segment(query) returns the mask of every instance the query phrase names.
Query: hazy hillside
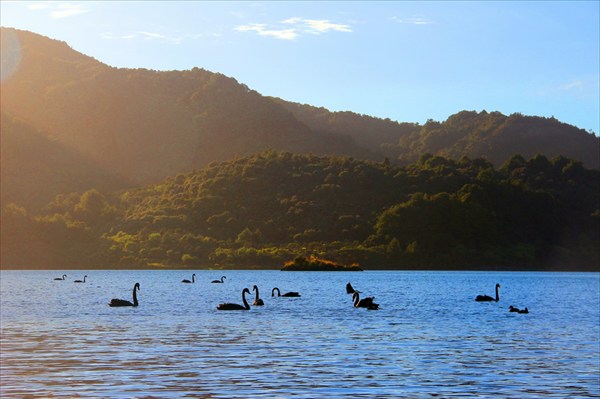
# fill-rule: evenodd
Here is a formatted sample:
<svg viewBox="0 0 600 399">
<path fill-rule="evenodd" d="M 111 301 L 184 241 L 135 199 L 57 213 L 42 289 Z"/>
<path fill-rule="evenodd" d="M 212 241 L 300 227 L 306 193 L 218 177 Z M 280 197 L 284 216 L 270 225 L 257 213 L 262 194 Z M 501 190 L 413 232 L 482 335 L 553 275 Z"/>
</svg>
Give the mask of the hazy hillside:
<svg viewBox="0 0 600 399">
<path fill-rule="evenodd" d="M 496 166 L 500 166 L 514 154 L 519 154 L 527 158 L 540 154 L 550 157 L 563 156 L 582 161 L 586 167 L 598 169 L 600 165 L 600 138 L 586 131 L 551 118 L 545 118 L 515 114 L 507 116 L 497 112 L 486 112 L 462 111 L 441 122 L 430 120 L 424 125 L 397 122 L 349 112 L 331 112 L 326 109 L 274 99 L 286 107 L 298 119 L 315 130 L 349 135 L 359 144 L 388 158 L 404 164 L 415 162 L 425 153 L 459 159 L 464 156 L 475 158 L 483 157 L 489 160 Z"/>
<path fill-rule="evenodd" d="M 131 182 L 122 179 L 108 172 L 98 165 L 93 163 L 51 138 L 2 112 L 0 121 L 2 132 L 0 146 L 0 157 L 1 203 L 5 205 L 11 203 L 17 203 L 28 208 L 35 209 L 45 205 L 52 201 L 56 195 L 74 192 L 81 192 L 94 188 L 106 191 L 110 191 L 132 186 Z"/>
<path fill-rule="evenodd" d="M 27 32 L 2 28 L 3 60 L 8 56 L 11 44 L 20 43 L 20 62 L 14 74 L 2 82 L 2 111 L 14 116 L 116 174 L 140 182 L 156 181 L 170 175 L 204 166 L 209 163 L 252 153 L 270 148 L 321 154 L 342 154 L 369 158 L 369 153 L 346 138 L 328 133 L 313 132 L 280 105 L 228 77 L 196 68 L 190 71 L 159 72 L 140 69 L 119 69 L 110 67 L 70 49 L 67 44 Z"/>
</svg>

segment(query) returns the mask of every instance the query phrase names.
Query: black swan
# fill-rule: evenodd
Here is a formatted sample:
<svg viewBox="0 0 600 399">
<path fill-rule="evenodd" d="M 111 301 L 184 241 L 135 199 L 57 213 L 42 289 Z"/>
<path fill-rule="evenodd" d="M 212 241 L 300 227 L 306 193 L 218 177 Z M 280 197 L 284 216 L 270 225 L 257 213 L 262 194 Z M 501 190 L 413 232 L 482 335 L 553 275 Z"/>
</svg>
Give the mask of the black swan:
<svg viewBox="0 0 600 399">
<path fill-rule="evenodd" d="M 74 283 L 85 283 L 86 281 L 87 275 L 85 275 L 83 279 L 84 280 L 75 280 Z"/>
<path fill-rule="evenodd" d="M 253 291 L 256 291 L 256 294 L 255 299 L 253 303 L 253 306 L 262 306 L 264 305 L 264 301 L 263 300 L 259 298 L 259 291 L 257 286 L 255 284 L 253 287 Z"/>
<path fill-rule="evenodd" d="M 246 293 L 250 294 L 250 292 L 248 288 L 244 288 L 242 292 L 242 299 L 244 304 L 243 306 L 238 304 L 230 303 L 222 303 L 217 306 L 217 310 L 248 310 L 251 308 L 246 300 L 245 295 Z"/>
<path fill-rule="evenodd" d="M 355 291 L 352 298 L 354 303 L 354 307 L 359 307 L 366 308 L 370 310 L 377 310 L 379 306 L 380 305 L 373 302 L 374 298 L 375 297 L 369 297 L 362 299 L 360 299 L 359 294 L 359 292 Z"/>
<path fill-rule="evenodd" d="M 500 287 L 500 284 L 496 284 L 495 289 L 496 295 L 495 299 L 487 295 L 478 295 L 475 299 L 475 300 L 480 302 L 495 301 L 499 301 L 499 293 L 498 291 Z"/>
<path fill-rule="evenodd" d="M 347 283 L 346 288 L 346 292 L 349 294 L 353 294 L 356 290 L 352 287 L 351 283 Z"/>
<path fill-rule="evenodd" d="M 60 277 L 58 278 L 54 278 L 54 280 L 59 281 L 66 280 L 64 279 L 68 276 L 65 274 L 63 274 L 61 279 Z"/>
<path fill-rule="evenodd" d="M 187 279 L 183 279 L 182 282 L 183 283 L 195 283 L 195 274 L 192 275 L 192 279 L 191 281 Z"/>
<path fill-rule="evenodd" d="M 279 296 L 288 297 L 300 297 L 301 295 L 297 292 L 288 292 L 282 295 L 281 294 L 279 288 L 276 287 L 272 289 L 272 297 L 275 296 L 274 293 L 276 290 L 279 298 Z"/>
<path fill-rule="evenodd" d="M 140 284 L 136 282 L 133 288 L 133 303 L 126 300 L 120 299 L 112 299 L 110 303 L 109 302 L 109 306 L 113 307 L 130 306 L 136 307 L 138 306 L 138 302 L 137 298 L 136 291 L 140 289 Z"/>
<path fill-rule="evenodd" d="M 210 283 L 224 283 L 224 281 L 223 280 L 227 277 L 223 276 L 219 279 L 221 280 L 214 280 Z"/>
<path fill-rule="evenodd" d="M 509 312 L 516 312 L 518 313 L 525 314 L 529 313 L 528 308 L 522 309 L 522 310 L 511 305 L 510 307 L 509 305 Z"/>
</svg>

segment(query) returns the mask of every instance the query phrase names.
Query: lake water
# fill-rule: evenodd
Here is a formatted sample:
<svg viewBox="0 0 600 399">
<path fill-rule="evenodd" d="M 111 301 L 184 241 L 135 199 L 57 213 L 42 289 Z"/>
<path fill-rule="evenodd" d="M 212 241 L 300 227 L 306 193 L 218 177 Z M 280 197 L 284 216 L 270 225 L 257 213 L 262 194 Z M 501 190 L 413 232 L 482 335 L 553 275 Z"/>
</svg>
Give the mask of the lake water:
<svg viewBox="0 0 600 399">
<path fill-rule="evenodd" d="M 202 271 L 89 271 L 1 271 L 1 336 L 0 397 L 5 398 L 341 398 L 454 398 L 458 397 L 545 398 L 600 398 L 600 273 L 426 272 L 365 271 L 359 272 Z M 222 302 L 242 303 L 241 290 L 256 284 L 266 305 L 246 311 L 217 311 L 216 306 Z M 347 281 L 381 305 L 378 311 L 354 308 L 345 289 Z M 110 308 L 107 303 L 114 297 L 131 300 L 133 283 L 140 282 L 139 308 Z M 475 303 L 476 294 L 494 295 L 494 284 L 501 283 L 499 303 Z M 301 292 L 301 298 L 271 297 L 271 288 Z M 508 306 L 528 307 L 530 314 L 508 313 Z M 192 272 L 196 273 L 196 284 L 182 284 L 181 279 L 191 279 Z M 209 283 L 225 274 L 225 284 Z M 88 274 L 85 285 L 72 282 Z M 69 276 L 64 282 L 52 280 L 65 273 Z"/>
</svg>

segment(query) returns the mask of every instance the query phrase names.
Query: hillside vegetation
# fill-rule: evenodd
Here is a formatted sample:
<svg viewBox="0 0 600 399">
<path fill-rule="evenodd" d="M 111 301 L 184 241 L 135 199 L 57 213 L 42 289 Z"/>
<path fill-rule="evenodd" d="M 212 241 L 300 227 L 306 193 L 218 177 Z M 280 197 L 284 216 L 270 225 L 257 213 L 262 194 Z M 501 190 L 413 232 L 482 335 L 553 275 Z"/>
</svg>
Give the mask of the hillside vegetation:
<svg viewBox="0 0 600 399">
<path fill-rule="evenodd" d="M 280 268 L 284 262 L 302 256 L 314 256 L 343 264 L 358 264 L 364 268 L 497 268 L 598 270 L 599 171 L 584 169 L 580 163 L 566 158 L 549 159 L 541 155 L 527 160 L 515 155 L 499 170 L 486 160 L 464 158 L 458 161 L 430 155 L 423 156 L 418 163 L 402 167 L 338 157 L 301 156 L 285 152 L 269 152 L 212 165 L 202 170 L 169 178 L 159 184 L 119 193 L 106 193 L 90 190 L 82 194 L 60 195 L 39 214 L 32 214 L 15 204 L 2 210 L 3 227 L 14 232 L 2 247 L 3 267 L 26 267 L 31 265 L 50 267 L 99 267 Z"/>
<path fill-rule="evenodd" d="M 71 49 L 68 44 L 25 31 L 2 28 L 1 137 L 1 267 L 279 267 L 292 258 L 322 259 L 369 268 L 478 268 L 485 267 L 586 270 L 598 268 L 598 170 L 600 166 L 600 137 L 552 118 L 462 110 L 444 121 L 429 121 L 422 125 L 299 104 L 261 95 L 235 79 L 199 68 L 183 71 L 160 71 L 114 68 Z"/>
<path fill-rule="evenodd" d="M 61 174 L 65 167 L 76 170 L 83 164 L 97 166 L 108 179 L 104 185 L 98 185 L 95 177 L 81 184 L 91 187 L 112 186 L 116 189 L 124 181 L 130 186 L 159 182 L 166 177 L 203 168 L 210 164 L 271 149 L 303 154 L 344 156 L 380 162 L 387 158 L 392 164 L 405 165 L 416 162 L 425 152 L 457 160 L 464 156 L 487 159 L 498 168 L 515 153 L 529 158 L 541 153 L 549 158 L 562 156 L 580 161 L 587 168 L 600 169 L 600 139 L 592 134 L 553 119 L 487 112 L 461 111 L 442 122 L 430 121 L 423 125 L 376 118 L 351 112 L 331 112 L 324 108 L 297 104 L 262 95 L 229 77 L 199 68 L 183 71 L 160 71 L 113 68 L 70 48 L 68 44 L 25 31 L 2 28 L 3 63 L 16 53 L 20 54 L 14 73 L 2 81 L 1 99 L 3 148 L 3 166 L 12 170 L 13 180 L 5 180 L 3 202 L 19 202 L 29 207 L 39 205 L 32 198 L 52 199 L 57 194 L 66 193 L 64 185 L 51 185 L 45 174 Z M 66 156 L 61 165 L 48 163 L 44 174 L 31 173 L 30 168 L 21 169 L 18 165 L 44 162 L 59 148 L 76 156 Z M 38 147 L 35 154 L 19 150 L 29 145 L 30 131 L 52 144 Z M 16 187 L 13 181 L 28 181 L 35 190 L 26 190 Z"/>
</svg>

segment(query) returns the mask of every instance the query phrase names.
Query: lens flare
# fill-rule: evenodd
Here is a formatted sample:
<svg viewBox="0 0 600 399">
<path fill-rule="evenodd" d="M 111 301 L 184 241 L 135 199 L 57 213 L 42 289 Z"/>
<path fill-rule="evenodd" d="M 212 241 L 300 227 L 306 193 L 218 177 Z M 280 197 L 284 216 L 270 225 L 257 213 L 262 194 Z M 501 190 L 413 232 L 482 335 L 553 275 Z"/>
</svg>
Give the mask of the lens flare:
<svg viewBox="0 0 600 399">
<path fill-rule="evenodd" d="M 21 58 L 21 46 L 16 33 L 10 30 L 6 30 L 1 37 L 1 58 L 0 81 L 4 82 L 10 78 L 17 70 L 19 66 Z"/>
</svg>

